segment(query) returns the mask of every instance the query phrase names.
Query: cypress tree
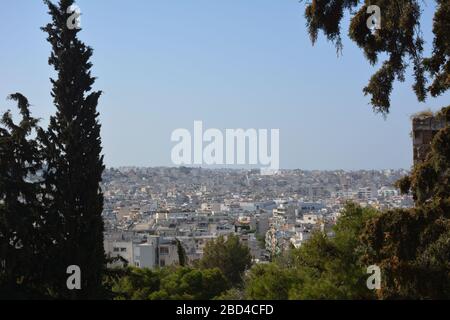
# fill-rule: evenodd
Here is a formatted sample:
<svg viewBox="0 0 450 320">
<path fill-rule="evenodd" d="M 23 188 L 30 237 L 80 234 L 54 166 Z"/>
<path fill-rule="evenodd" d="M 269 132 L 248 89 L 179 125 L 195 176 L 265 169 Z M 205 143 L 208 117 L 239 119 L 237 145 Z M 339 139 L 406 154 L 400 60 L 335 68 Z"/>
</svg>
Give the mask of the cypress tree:
<svg viewBox="0 0 450 320">
<path fill-rule="evenodd" d="M 102 174 L 104 169 L 97 106 L 101 91 L 91 91 L 96 78 L 91 75 L 91 57 L 94 51 L 78 39 L 79 29 L 69 27 L 68 21 L 72 17 L 69 9 L 74 4 L 74 0 L 60 0 L 57 4 L 44 0 L 53 21 L 41 29 L 49 35 L 47 39 L 53 49 L 48 63 L 54 67 L 58 78 L 50 80 L 53 85 L 52 96 L 57 110 L 55 116 L 51 117 L 48 130 L 42 136 L 45 147 L 46 169 L 45 177 L 46 185 L 45 207 L 48 224 L 55 236 L 53 250 L 54 259 L 48 268 L 53 274 L 52 288 L 54 297 L 65 299 L 93 299 L 100 298 L 102 293 L 102 277 L 106 264 L 103 242 L 104 227 L 102 218 L 103 196 L 100 186 Z M 73 265 L 81 268 L 81 290 L 68 290 L 66 283 L 68 277 L 67 268 Z"/>
<path fill-rule="evenodd" d="M 185 249 L 184 249 L 183 245 L 179 239 L 176 239 L 177 247 L 177 252 L 179 260 L 179 265 L 183 267 L 185 267 L 187 264 L 188 263 Z"/>
</svg>

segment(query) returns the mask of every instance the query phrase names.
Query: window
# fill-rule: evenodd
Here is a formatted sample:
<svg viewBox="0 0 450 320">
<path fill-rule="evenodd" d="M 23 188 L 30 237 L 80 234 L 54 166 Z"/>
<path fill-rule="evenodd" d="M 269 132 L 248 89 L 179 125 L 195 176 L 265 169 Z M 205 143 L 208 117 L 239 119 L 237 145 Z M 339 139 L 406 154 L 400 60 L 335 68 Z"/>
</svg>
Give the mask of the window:
<svg viewBox="0 0 450 320">
<path fill-rule="evenodd" d="M 169 248 L 167 247 L 160 247 L 160 255 L 168 255 L 169 253 Z"/>
</svg>

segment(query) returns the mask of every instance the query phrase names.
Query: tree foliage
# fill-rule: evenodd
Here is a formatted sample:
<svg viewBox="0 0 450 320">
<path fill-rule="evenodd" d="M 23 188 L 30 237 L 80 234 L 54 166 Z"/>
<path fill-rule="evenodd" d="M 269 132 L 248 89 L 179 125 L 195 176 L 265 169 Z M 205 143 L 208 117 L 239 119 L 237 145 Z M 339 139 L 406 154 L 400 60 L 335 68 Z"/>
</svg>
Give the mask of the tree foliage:
<svg viewBox="0 0 450 320">
<path fill-rule="evenodd" d="M 367 267 L 361 260 L 360 248 L 362 244 L 359 239 L 367 222 L 378 214 L 376 210 L 368 208 L 364 209 L 354 204 L 348 203 L 334 229 L 335 237 L 330 237 L 320 232 L 315 233 L 300 249 L 293 249 L 273 263 L 268 265 L 259 265 L 252 268 L 246 280 L 246 293 L 249 299 L 369 299 L 374 297 L 373 293 L 367 289 L 366 283 L 367 277 Z"/>
<path fill-rule="evenodd" d="M 177 245 L 177 252 L 179 260 L 179 265 L 183 267 L 187 265 L 188 261 L 185 249 L 184 249 L 183 245 L 179 239 L 176 239 Z"/>
<path fill-rule="evenodd" d="M 366 246 L 364 259 L 371 264 L 376 264 L 382 268 L 383 274 L 383 284 L 382 289 L 379 293 L 380 298 L 387 299 L 450 299 L 450 126 L 450 107 L 446 107 L 436 116 L 445 118 L 447 126 L 438 132 L 433 139 L 430 152 L 424 161 L 415 165 L 410 176 L 403 178 L 398 184 L 404 193 L 412 192 L 416 201 L 416 207 L 408 210 L 397 210 L 385 212 L 368 225 L 363 237 Z"/>
<path fill-rule="evenodd" d="M 91 91 L 95 80 L 90 74 L 92 50 L 77 38 L 79 30 L 68 26 L 70 8 L 75 0 L 60 0 L 57 4 L 44 0 L 53 21 L 43 28 L 48 35 L 47 41 L 52 45 L 52 52 L 48 62 L 56 70 L 57 78 L 51 80 L 53 88 L 51 93 L 57 110 L 56 115 L 51 117 L 48 129 L 44 130 L 37 126 L 38 121 L 30 116 L 28 100 L 21 94 L 15 94 L 10 97 L 17 101 L 22 119 L 19 124 L 15 124 L 9 111 L 3 115 L 0 131 L 0 236 L 1 285 L 28 290 L 37 290 L 41 294 L 54 298 L 99 298 L 103 296 L 102 283 L 103 272 L 106 267 L 103 245 L 103 196 L 100 186 L 101 177 L 104 170 L 97 107 L 101 92 Z M 66 284 L 68 267 L 74 265 L 82 268 L 81 290 L 69 291 Z"/>
<path fill-rule="evenodd" d="M 229 235 L 226 239 L 222 236 L 207 243 L 204 249 L 204 255 L 199 264 L 201 268 L 206 269 L 219 268 L 232 285 L 239 285 L 242 281 L 242 277 L 244 273 L 251 265 L 251 255 L 248 247 L 240 243 L 239 237 L 234 235 Z"/>
<path fill-rule="evenodd" d="M 49 267 L 53 274 L 53 288 L 55 296 L 59 298 L 98 298 L 101 294 L 102 272 L 106 266 L 103 244 L 103 221 L 101 216 L 103 208 L 103 196 L 100 186 L 102 173 L 104 169 L 97 106 L 101 93 L 92 90 L 95 79 L 91 74 L 91 58 L 93 50 L 78 39 L 79 28 L 68 28 L 67 23 L 71 15 L 67 9 L 74 4 L 74 0 L 60 0 L 58 4 L 45 0 L 53 22 L 42 28 L 48 35 L 47 39 L 53 49 L 48 63 L 54 67 L 58 77 L 51 80 L 53 86 L 52 95 L 57 110 L 56 115 L 51 117 L 49 127 L 43 136 L 44 154 L 46 162 L 45 180 L 46 190 L 44 201 L 47 209 L 46 215 L 55 232 L 54 263 Z M 79 266 L 82 271 L 82 290 L 69 292 L 66 287 L 67 267 L 73 265 Z"/>
<path fill-rule="evenodd" d="M 255 265 L 250 271 L 245 280 L 245 298 L 252 300 L 285 300 L 289 299 L 289 292 L 293 286 L 301 284 L 302 278 L 298 276 L 296 271 L 282 266 L 276 263 Z"/>
<path fill-rule="evenodd" d="M 442 109 L 438 116 L 445 119 L 447 126 L 438 132 L 432 142 L 431 150 L 425 161 L 415 165 L 410 176 L 406 177 L 398 182 L 398 187 L 405 193 L 412 191 L 417 207 L 407 210 L 390 210 L 373 219 L 362 233 L 363 253 L 362 259 L 367 264 L 375 264 L 382 268 L 383 285 L 377 296 L 384 299 L 401 298 L 425 299 L 450 297 L 450 253 L 449 249 L 450 175 L 450 107 Z M 449 0 L 437 0 L 433 24 L 433 49 L 430 57 L 424 57 L 424 42 L 420 28 L 422 8 L 426 3 L 416 0 L 373 0 L 369 1 L 347 0 L 314 0 L 307 6 L 305 14 L 310 35 L 313 43 L 317 40 L 319 31 L 323 31 L 327 39 L 335 43 L 339 51 L 342 49 L 341 32 L 341 24 L 345 11 L 351 12 L 352 16 L 350 25 L 349 36 L 363 51 L 370 64 L 376 65 L 380 57 L 388 56 L 381 67 L 372 77 L 364 90 L 365 94 L 371 95 L 374 109 L 384 113 L 390 112 L 390 96 L 395 80 L 405 81 L 405 73 L 410 64 L 413 68 L 414 83 L 413 89 L 419 101 L 425 101 L 428 94 L 435 97 L 444 93 L 450 88 L 450 5 Z M 381 29 L 374 30 L 367 27 L 367 21 L 372 13 L 367 13 L 368 5 L 378 5 L 381 10 Z"/>
<path fill-rule="evenodd" d="M 115 281 L 112 288 L 116 300 L 210 300 L 218 296 L 229 289 L 229 283 L 219 269 L 196 269 L 185 267 L 175 267 L 156 270 L 131 268 L 127 270 L 126 275 Z"/>
<path fill-rule="evenodd" d="M 38 198 L 40 187 L 40 183 L 36 176 L 42 168 L 42 160 L 39 152 L 40 148 L 39 142 L 35 138 L 39 131 L 38 120 L 30 115 L 28 100 L 22 95 L 18 93 L 10 95 L 10 99 L 17 102 L 21 117 L 20 123 L 16 124 L 9 111 L 4 114 L 0 121 L 0 297 L 11 299 L 19 299 L 29 297 L 38 297 L 42 295 L 42 270 L 40 263 L 44 258 L 46 246 L 40 231 L 44 222 L 42 218 L 42 207 Z"/>
<path fill-rule="evenodd" d="M 434 33 L 432 57 L 424 57 L 424 41 L 420 27 L 422 8 L 424 3 L 418 0 L 314 0 L 306 6 L 305 15 L 310 37 L 314 44 L 317 40 L 319 31 L 323 31 L 327 39 L 335 44 L 338 51 L 342 51 L 341 24 L 346 12 L 352 16 L 348 35 L 363 51 L 365 56 L 371 65 L 376 65 L 381 57 L 387 56 L 386 60 L 382 62 L 380 69 L 372 76 L 368 84 L 363 90 L 365 94 L 371 96 L 371 103 L 375 110 L 384 113 L 388 113 L 390 108 L 390 98 L 395 80 L 403 82 L 409 65 L 413 67 L 414 84 L 413 89 L 419 101 L 425 101 L 428 94 L 435 97 L 445 92 L 450 86 L 450 44 L 448 32 L 450 25 L 450 3 L 446 0 L 438 0 L 434 18 L 433 35 Z M 377 5 L 381 10 L 381 29 L 368 28 L 367 23 L 373 13 L 367 10 L 370 5 Z"/>
</svg>

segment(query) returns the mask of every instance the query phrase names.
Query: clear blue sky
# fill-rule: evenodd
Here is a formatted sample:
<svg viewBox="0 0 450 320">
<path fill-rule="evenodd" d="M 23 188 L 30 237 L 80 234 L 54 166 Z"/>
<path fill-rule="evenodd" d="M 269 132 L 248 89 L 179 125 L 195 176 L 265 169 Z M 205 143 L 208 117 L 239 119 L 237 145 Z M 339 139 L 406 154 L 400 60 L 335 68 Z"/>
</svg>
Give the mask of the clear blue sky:
<svg viewBox="0 0 450 320">
<path fill-rule="evenodd" d="M 396 84 L 392 100 L 392 111 L 386 120 L 372 112 L 362 89 L 375 69 L 369 66 L 362 53 L 353 43 L 345 39 L 343 56 L 337 57 L 334 47 L 322 38 L 313 48 L 305 29 L 304 4 L 296 0 L 231 0 L 225 1 L 203 0 L 78 0 L 83 16 L 81 38 L 95 50 L 93 74 L 98 77 L 96 88 L 105 91 L 99 106 L 103 128 L 102 134 L 106 164 L 110 166 L 134 165 L 145 166 L 171 165 L 170 154 L 173 145 L 170 141 L 171 132 L 178 128 L 192 129 L 194 120 L 202 120 L 207 128 L 279 128 L 281 139 L 280 161 L 282 168 L 322 169 L 354 169 L 409 168 L 412 163 L 410 114 L 426 108 L 436 110 L 449 103 L 449 94 L 420 105 L 412 94 L 410 74 L 404 84 Z M 43 126 L 54 110 L 51 99 L 49 78 L 53 71 L 47 64 L 50 48 L 39 28 L 49 21 L 44 5 L 38 0 L 0 0 L 0 111 L 14 106 L 5 99 L 8 94 L 19 91 L 26 95 L 33 105 L 33 113 L 42 119 Z M 428 7 L 424 13 L 423 30 L 430 48 L 433 1 L 427 1 Z"/>
</svg>

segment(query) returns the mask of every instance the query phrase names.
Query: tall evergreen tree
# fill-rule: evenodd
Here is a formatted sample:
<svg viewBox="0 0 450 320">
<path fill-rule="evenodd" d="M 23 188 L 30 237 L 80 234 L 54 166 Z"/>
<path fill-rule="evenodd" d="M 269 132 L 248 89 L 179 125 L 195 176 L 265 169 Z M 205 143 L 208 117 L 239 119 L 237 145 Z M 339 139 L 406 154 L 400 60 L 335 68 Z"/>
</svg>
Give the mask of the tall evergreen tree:
<svg viewBox="0 0 450 320">
<path fill-rule="evenodd" d="M 187 257 L 186 252 L 181 241 L 178 239 L 176 239 L 177 245 L 177 252 L 179 260 L 179 265 L 183 267 L 187 265 L 188 261 L 187 262 Z"/>
<path fill-rule="evenodd" d="M 21 116 L 20 124 L 15 123 L 9 111 L 4 114 L 0 121 L 0 298 L 13 299 L 21 299 L 37 297 L 43 294 L 44 283 L 39 262 L 44 258 L 40 230 L 43 224 L 41 207 L 38 196 L 40 188 L 40 182 L 37 176 L 42 167 L 38 140 L 34 137 L 39 129 L 38 120 L 30 116 L 28 100 L 22 95 L 18 93 L 10 96 L 12 100 L 17 101 Z"/>
<path fill-rule="evenodd" d="M 91 57 L 94 51 L 78 39 L 79 29 L 70 27 L 69 21 L 72 17 L 69 9 L 73 6 L 75 0 L 60 0 L 58 4 L 45 0 L 53 21 L 43 28 L 53 49 L 48 63 L 53 66 L 57 74 L 57 79 L 50 79 L 53 85 L 52 94 L 57 111 L 55 116 L 51 117 L 48 130 L 42 137 L 44 146 L 47 170 L 45 174 L 46 186 L 45 202 L 47 210 L 46 216 L 55 233 L 54 260 L 52 266 L 54 296 L 58 298 L 83 299 L 92 299 L 99 298 L 102 291 L 102 275 L 106 264 L 103 243 L 103 235 L 104 227 L 102 218 L 103 196 L 100 186 L 102 173 L 104 169 L 98 116 L 97 105 L 102 92 L 91 90 L 96 78 L 91 76 Z M 66 283 L 68 267 L 74 265 L 79 266 L 81 270 L 81 290 L 68 291 Z"/>
</svg>

